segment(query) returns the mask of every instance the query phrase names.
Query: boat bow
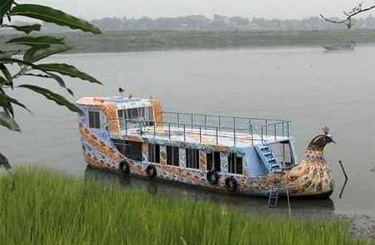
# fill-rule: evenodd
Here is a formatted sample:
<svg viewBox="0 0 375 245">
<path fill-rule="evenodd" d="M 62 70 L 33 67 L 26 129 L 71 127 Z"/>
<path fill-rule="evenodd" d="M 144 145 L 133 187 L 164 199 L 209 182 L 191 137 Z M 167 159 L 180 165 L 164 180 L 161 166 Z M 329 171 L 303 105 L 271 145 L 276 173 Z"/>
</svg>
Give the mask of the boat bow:
<svg viewBox="0 0 375 245">
<path fill-rule="evenodd" d="M 332 177 L 332 172 L 327 163 L 324 157 L 324 149 L 326 145 L 335 142 L 329 132 L 329 128 L 323 128 L 324 133 L 313 138 L 306 149 L 305 158 L 297 165 L 288 171 L 286 175 L 286 181 L 292 195 L 295 196 L 329 196 L 333 192 L 334 186 L 334 181 Z"/>
</svg>

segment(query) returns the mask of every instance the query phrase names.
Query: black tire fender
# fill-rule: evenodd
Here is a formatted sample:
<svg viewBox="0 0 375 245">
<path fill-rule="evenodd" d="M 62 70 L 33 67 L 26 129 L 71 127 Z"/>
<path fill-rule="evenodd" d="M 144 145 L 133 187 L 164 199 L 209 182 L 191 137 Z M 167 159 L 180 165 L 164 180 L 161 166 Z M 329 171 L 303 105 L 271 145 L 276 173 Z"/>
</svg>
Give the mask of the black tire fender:
<svg viewBox="0 0 375 245">
<path fill-rule="evenodd" d="M 233 176 L 229 176 L 231 177 L 227 177 L 225 180 L 225 185 L 228 190 L 232 192 L 234 192 L 237 188 L 238 185 L 237 182 Z"/>
<path fill-rule="evenodd" d="M 206 177 L 207 180 L 210 184 L 215 185 L 218 183 L 220 177 L 218 173 L 216 171 L 212 170 L 211 170 L 207 172 Z"/>
<path fill-rule="evenodd" d="M 126 174 L 130 174 L 130 168 L 128 162 L 125 160 L 124 160 L 120 162 L 119 165 L 119 169 L 121 172 L 122 173 Z"/>
<path fill-rule="evenodd" d="M 157 171 L 154 165 L 151 164 L 146 167 L 146 171 L 147 177 L 148 175 L 151 179 L 152 178 L 156 177 L 157 173 Z"/>
</svg>

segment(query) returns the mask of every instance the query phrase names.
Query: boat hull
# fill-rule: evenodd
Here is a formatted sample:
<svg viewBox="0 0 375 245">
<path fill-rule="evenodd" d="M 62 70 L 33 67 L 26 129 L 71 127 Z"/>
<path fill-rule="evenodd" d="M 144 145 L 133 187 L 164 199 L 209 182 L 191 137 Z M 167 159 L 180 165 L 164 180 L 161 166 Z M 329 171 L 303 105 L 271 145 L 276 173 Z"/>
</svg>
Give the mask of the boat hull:
<svg viewBox="0 0 375 245">
<path fill-rule="evenodd" d="M 83 146 L 84 158 L 87 164 L 92 167 L 106 171 L 121 173 L 125 173 L 151 179 L 158 179 L 176 182 L 228 193 L 252 196 L 268 197 L 271 191 L 278 191 L 280 196 L 326 198 L 333 192 L 333 183 L 330 177 L 329 170 L 313 162 L 303 162 L 301 166 L 279 173 L 269 173 L 263 176 L 252 176 L 247 171 L 243 174 L 217 173 L 218 178 L 217 183 L 213 183 L 208 179 L 204 155 L 200 155 L 199 158 L 202 163 L 199 169 L 194 169 L 165 164 L 165 155 L 161 154 L 161 163 L 153 163 L 142 161 L 136 161 L 128 158 L 121 154 L 111 142 L 103 140 L 103 137 L 98 137 L 86 127 L 80 124 L 81 141 Z M 150 165 L 154 170 L 150 175 Z"/>
</svg>

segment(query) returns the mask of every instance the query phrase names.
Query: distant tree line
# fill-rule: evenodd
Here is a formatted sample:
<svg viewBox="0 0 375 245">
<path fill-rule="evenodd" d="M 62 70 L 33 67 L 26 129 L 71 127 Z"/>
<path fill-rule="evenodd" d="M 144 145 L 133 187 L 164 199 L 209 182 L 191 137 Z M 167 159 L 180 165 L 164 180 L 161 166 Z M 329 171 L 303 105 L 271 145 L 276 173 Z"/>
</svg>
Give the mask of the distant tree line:
<svg viewBox="0 0 375 245">
<path fill-rule="evenodd" d="M 254 18 L 250 19 L 238 16 L 231 17 L 220 15 L 214 15 L 212 19 L 201 15 L 190 15 L 192 16 L 174 17 L 163 17 L 153 19 L 149 17 L 135 18 L 119 18 L 115 17 L 111 18 L 105 18 L 92 20 L 91 23 L 97 26 L 103 30 L 113 31 L 118 30 L 165 30 L 188 31 L 249 31 L 253 30 L 257 31 L 261 30 L 268 31 L 285 31 L 308 30 L 320 30 L 345 29 L 345 26 L 336 25 L 332 23 L 330 23 L 319 17 L 312 17 L 299 20 L 292 19 L 284 20 L 274 19 L 270 20 L 262 18 Z M 375 17 L 369 16 L 365 18 L 353 19 L 352 21 L 353 29 L 375 29 Z"/>
<path fill-rule="evenodd" d="M 149 17 L 135 18 L 129 18 L 107 17 L 100 19 L 94 19 L 89 22 L 97 26 L 104 31 L 148 31 L 146 30 L 156 31 L 230 31 L 234 32 L 239 31 L 303 31 L 341 30 L 346 29 L 346 25 L 337 25 L 325 20 L 320 17 L 311 17 L 300 20 L 293 19 L 281 20 L 277 19 L 253 18 L 251 19 L 238 16 L 231 17 L 220 15 L 214 15 L 212 19 L 201 15 L 192 15 L 180 17 L 162 17 L 153 19 Z M 351 29 L 375 29 L 375 17 L 370 16 L 363 18 L 351 19 Z M 64 32 L 69 31 L 69 28 L 63 27 L 50 23 L 43 23 L 43 32 Z M 329 19 L 339 21 L 339 18 L 333 17 Z M 27 23 L 16 23 L 19 24 L 29 24 Z"/>
</svg>

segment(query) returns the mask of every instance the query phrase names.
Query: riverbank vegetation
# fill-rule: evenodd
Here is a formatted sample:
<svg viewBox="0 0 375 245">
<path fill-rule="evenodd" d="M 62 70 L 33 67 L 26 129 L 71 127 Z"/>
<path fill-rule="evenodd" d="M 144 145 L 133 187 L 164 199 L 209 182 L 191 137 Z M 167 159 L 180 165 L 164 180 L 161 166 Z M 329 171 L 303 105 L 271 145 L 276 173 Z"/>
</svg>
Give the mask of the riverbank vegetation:
<svg viewBox="0 0 375 245">
<path fill-rule="evenodd" d="M 86 33 L 73 32 L 59 33 L 53 34 L 62 37 L 66 37 L 67 41 L 74 49 L 68 52 L 75 53 L 119 52 L 158 51 L 180 49 L 216 49 L 239 48 L 286 47 L 320 47 L 323 45 L 346 43 L 348 41 L 355 41 L 358 46 L 375 44 L 375 37 L 372 30 L 333 30 L 331 31 L 241 31 L 237 32 L 227 31 L 216 32 L 190 31 L 183 32 L 181 31 L 115 31 L 105 32 L 101 35 L 94 35 Z M 4 42 L 6 35 L 0 37 L 0 44 Z M 23 48 L 13 46 L 13 48 Z"/>
<path fill-rule="evenodd" d="M 177 200 L 151 196 L 145 192 L 124 190 L 114 186 L 100 184 L 92 180 L 69 177 L 62 174 L 36 169 L 18 169 L 11 175 L 0 175 L 0 244 L 341 244 L 374 244 L 369 241 L 354 240 L 349 234 L 346 222 L 341 220 L 328 220 L 324 221 L 280 218 L 263 218 L 247 216 L 234 209 L 207 202 L 195 202 L 191 200 Z"/>
</svg>

